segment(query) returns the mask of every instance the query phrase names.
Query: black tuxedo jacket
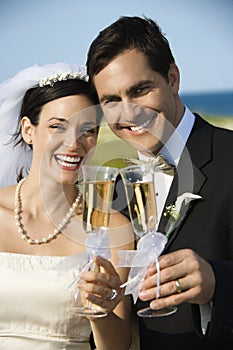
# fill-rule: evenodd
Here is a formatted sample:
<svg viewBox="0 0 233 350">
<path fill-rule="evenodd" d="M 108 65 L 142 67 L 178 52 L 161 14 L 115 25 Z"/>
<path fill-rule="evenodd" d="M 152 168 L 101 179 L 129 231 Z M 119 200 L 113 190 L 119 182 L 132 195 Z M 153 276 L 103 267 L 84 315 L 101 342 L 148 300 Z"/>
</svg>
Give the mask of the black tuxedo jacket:
<svg viewBox="0 0 233 350">
<path fill-rule="evenodd" d="M 178 307 L 178 312 L 170 316 L 148 319 L 139 318 L 139 323 L 141 343 L 141 349 L 152 349 L 157 346 L 163 346 L 164 350 L 172 346 L 179 346 L 179 350 L 186 348 L 189 342 L 197 349 L 233 349 L 233 156 L 233 132 L 228 130 L 215 127 L 206 122 L 196 114 L 195 123 L 179 162 L 177 169 L 165 206 L 175 202 L 176 198 L 184 192 L 190 192 L 200 195 L 203 199 L 192 201 L 181 223 L 175 228 L 170 237 L 164 251 L 166 253 L 185 248 L 191 249 L 210 262 L 214 270 L 216 278 L 216 289 L 213 301 L 211 320 L 208 326 L 206 336 L 202 336 L 200 321 L 199 305 L 183 304 Z M 162 215 L 159 226 L 159 231 L 166 232 L 167 219 Z M 137 308 L 145 307 L 149 304 L 138 301 Z"/>
</svg>

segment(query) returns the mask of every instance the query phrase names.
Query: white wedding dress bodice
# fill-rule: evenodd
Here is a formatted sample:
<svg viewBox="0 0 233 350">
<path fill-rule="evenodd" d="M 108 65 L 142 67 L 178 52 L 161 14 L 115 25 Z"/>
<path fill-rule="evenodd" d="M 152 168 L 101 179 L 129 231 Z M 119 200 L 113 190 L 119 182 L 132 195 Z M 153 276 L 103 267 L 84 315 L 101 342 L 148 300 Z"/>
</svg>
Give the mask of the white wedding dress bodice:
<svg viewBox="0 0 233 350">
<path fill-rule="evenodd" d="M 73 295 L 73 291 L 69 287 L 81 271 L 88 261 L 88 257 L 86 253 L 82 253 L 68 257 L 48 256 L 38 256 L 0 252 L 0 350 L 90 350 L 89 339 L 91 331 L 89 321 L 72 313 Z"/>
</svg>

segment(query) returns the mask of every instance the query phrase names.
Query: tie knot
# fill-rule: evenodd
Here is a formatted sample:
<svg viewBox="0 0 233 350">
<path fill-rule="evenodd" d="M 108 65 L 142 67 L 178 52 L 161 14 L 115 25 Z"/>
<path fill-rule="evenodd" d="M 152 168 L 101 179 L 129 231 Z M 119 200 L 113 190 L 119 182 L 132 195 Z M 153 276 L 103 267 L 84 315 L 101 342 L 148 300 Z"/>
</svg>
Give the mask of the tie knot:
<svg viewBox="0 0 233 350">
<path fill-rule="evenodd" d="M 174 176 L 175 170 L 175 166 L 168 161 L 162 154 L 157 155 L 157 156 L 146 161 L 141 160 L 137 159 L 129 158 L 125 159 L 125 161 L 128 166 L 133 165 L 139 165 L 147 163 L 152 164 L 155 168 L 155 170 L 158 170 L 162 172 L 171 176 Z"/>
<path fill-rule="evenodd" d="M 153 159 L 153 163 L 157 169 L 158 168 L 161 171 L 169 175 L 174 176 L 175 168 L 175 166 L 168 161 L 163 155 L 160 154 Z"/>
</svg>

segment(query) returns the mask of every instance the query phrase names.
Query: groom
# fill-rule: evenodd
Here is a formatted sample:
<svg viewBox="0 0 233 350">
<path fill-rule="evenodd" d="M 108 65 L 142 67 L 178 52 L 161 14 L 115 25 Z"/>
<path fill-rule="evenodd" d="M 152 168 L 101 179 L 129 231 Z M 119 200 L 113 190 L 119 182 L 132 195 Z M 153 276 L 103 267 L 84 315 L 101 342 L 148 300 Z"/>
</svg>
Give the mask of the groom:
<svg viewBox="0 0 233 350">
<path fill-rule="evenodd" d="M 179 95 L 179 86 L 180 74 L 167 40 L 156 23 L 150 19 L 137 17 L 122 17 L 102 31 L 92 43 L 88 52 L 87 69 L 91 84 L 96 91 L 104 113 L 111 129 L 117 136 L 125 140 L 136 148 L 140 159 L 148 161 L 159 154 L 169 159 L 176 168 L 174 175 L 163 174 L 158 175 L 157 192 L 159 231 L 166 233 L 173 212 L 169 210 L 179 196 L 187 192 L 200 196 L 198 200 L 193 200 L 177 222 L 169 237 L 167 245 L 160 259 L 161 277 L 160 298 L 156 301 L 156 291 L 157 272 L 155 266 L 150 267 L 139 295 L 138 308 L 149 305 L 155 309 L 178 304 L 178 310 L 175 314 L 163 318 L 139 319 L 140 339 L 141 349 L 164 348 L 187 349 L 187 345 L 191 343 L 196 349 L 232 349 L 233 339 L 233 165 L 228 156 L 233 148 L 233 133 L 210 125 L 183 105 Z"/>
</svg>

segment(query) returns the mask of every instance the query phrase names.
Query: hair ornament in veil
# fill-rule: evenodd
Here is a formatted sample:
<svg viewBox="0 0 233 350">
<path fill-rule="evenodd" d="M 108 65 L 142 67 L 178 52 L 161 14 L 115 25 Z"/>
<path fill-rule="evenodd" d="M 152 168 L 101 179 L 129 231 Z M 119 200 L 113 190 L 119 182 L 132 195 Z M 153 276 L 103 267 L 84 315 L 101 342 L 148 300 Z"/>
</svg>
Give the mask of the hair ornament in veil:
<svg viewBox="0 0 233 350">
<path fill-rule="evenodd" d="M 24 147 L 21 145 L 14 146 L 11 140 L 12 136 L 16 130 L 19 115 L 23 99 L 26 91 L 33 87 L 50 85 L 51 87 L 58 81 L 73 79 L 79 79 L 87 81 L 87 76 L 84 68 L 78 66 L 65 63 L 56 63 L 41 66 L 35 65 L 22 70 L 14 76 L 0 85 L 0 120 L 1 124 L 0 133 L 0 160 L 1 164 L 0 181 L 0 187 L 3 187 L 16 184 L 17 174 L 21 168 L 29 168 L 31 163 L 32 153 L 31 148 L 28 146 Z"/>
<path fill-rule="evenodd" d="M 77 73 L 73 73 L 69 71 L 68 72 L 60 73 L 55 74 L 51 76 L 48 76 L 43 79 L 39 82 L 39 86 L 42 87 L 49 85 L 49 86 L 53 86 L 56 82 L 61 81 L 63 81 L 71 79 L 79 79 L 83 80 L 88 81 L 88 79 L 87 75 L 84 74 L 79 72 Z"/>
</svg>

